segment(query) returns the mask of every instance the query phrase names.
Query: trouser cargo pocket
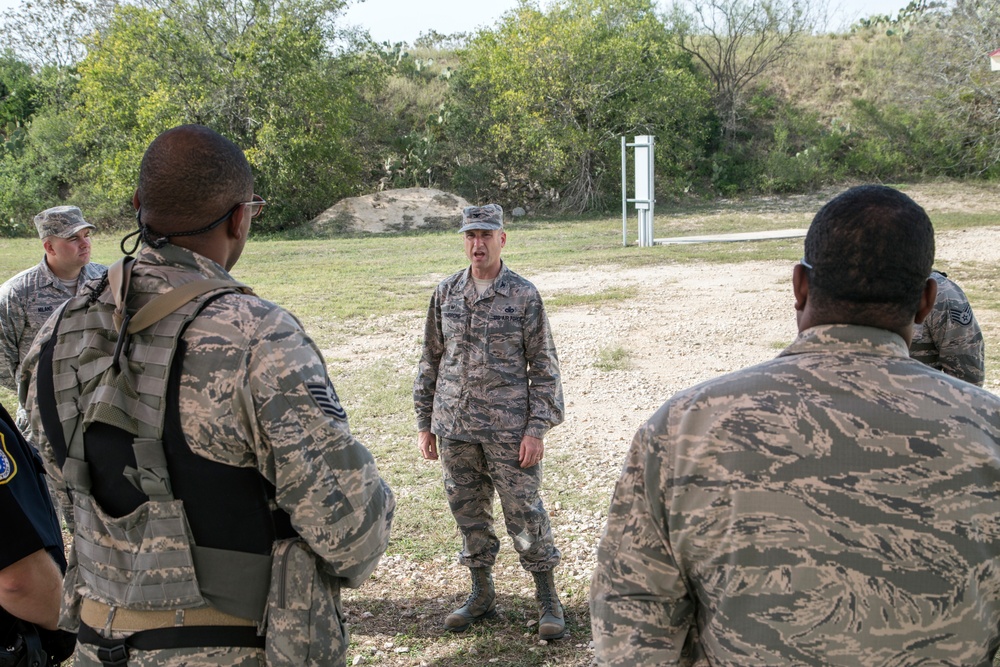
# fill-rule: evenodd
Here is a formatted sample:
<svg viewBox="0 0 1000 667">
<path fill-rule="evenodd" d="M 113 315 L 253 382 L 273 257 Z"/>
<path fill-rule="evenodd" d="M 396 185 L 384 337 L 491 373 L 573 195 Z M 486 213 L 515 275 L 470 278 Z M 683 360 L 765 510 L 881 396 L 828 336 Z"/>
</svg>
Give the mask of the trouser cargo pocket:
<svg viewBox="0 0 1000 667">
<path fill-rule="evenodd" d="M 276 542 L 272 566 L 271 586 L 268 599 L 266 627 L 266 661 L 271 667 L 288 666 L 344 664 L 348 642 L 348 636 L 341 609 L 339 580 L 325 575 L 318 566 L 318 558 L 300 538 Z"/>
</svg>

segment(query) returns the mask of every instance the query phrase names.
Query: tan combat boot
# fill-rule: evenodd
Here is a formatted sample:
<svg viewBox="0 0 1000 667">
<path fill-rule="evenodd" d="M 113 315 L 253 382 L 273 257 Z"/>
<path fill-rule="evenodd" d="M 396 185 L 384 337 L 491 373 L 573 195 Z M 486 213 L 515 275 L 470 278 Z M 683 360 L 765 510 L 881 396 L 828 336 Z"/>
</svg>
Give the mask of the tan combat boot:
<svg viewBox="0 0 1000 667">
<path fill-rule="evenodd" d="M 445 628 L 452 632 L 464 632 L 473 622 L 496 616 L 495 601 L 495 591 L 492 577 L 491 568 L 470 568 L 472 584 L 472 592 L 465 604 L 448 615 L 445 620 Z"/>
<path fill-rule="evenodd" d="M 532 572 L 536 587 L 536 599 L 539 605 L 540 617 L 538 627 L 539 639 L 550 640 L 562 638 L 565 633 L 565 625 L 563 608 L 559 600 L 554 582 L 553 572 L 549 570 L 544 572 Z"/>
</svg>

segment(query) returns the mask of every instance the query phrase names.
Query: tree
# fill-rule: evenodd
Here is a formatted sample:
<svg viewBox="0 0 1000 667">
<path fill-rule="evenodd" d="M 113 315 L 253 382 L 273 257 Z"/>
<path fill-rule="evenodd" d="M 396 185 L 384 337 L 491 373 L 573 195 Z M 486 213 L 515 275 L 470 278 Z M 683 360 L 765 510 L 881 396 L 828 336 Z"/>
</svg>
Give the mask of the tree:
<svg viewBox="0 0 1000 667">
<path fill-rule="evenodd" d="M 104 26 L 118 4 L 118 0 L 40 0 L 32 2 L 24 2 L 5 12 L 0 18 L 3 28 L 0 46 L 10 50 L 36 67 L 52 66 L 60 68 L 69 68 L 80 60 L 86 53 L 83 38 Z"/>
<path fill-rule="evenodd" d="M 263 224 L 276 230 L 303 222 L 355 188 L 363 161 L 353 140 L 357 126 L 364 123 L 367 110 L 358 90 L 376 84 L 377 69 L 368 69 L 354 50 L 333 51 L 335 20 L 344 4 L 338 0 L 149 0 L 141 6 L 119 5 L 106 28 L 86 38 L 87 54 L 78 66 L 79 86 L 74 99 L 78 120 L 72 141 L 86 158 L 76 180 L 77 192 L 122 212 L 127 209 L 143 149 L 159 132 L 174 125 L 191 122 L 211 126 L 243 147 L 255 172 L 258 190 L 272 203 Z"/>
<path fill-rule="evenodd" d="M 560 0 L 544 11 L 526 0 L 503 18 L 497 29 L 479 32 L 460 54 L 462 64 L 455 78 L 453 112 L 454 143 L 464 147 L 455 157 L 461 168 L 479 176 L 490 174 L 490 196 L 504 200 L 555 202 L 564 210 L 581 211 L 606 205 L 617 188 L 621 135 L 655 134 L 662 147 L 657 165 L 666 178 L 689 178 L 708 133 L 710 112 L 705 88 L 691 69 L 690 59 L 670 46 L 651 0 Z"/>
<path fill-rule="evenodd" d="M 811 31 L 815 24 L 819 9 L 814 0 L 693 0 L 687 5 L 676 3 L 672 6 L 667 23 L 678 47 L 696 59 L 707 71 L 714 85 L 715 104 L 722 123 L 723 137 L 734 142 L 741 125 L 741 113 L 745 105 L 745 94 L 760 75 L 794 53 L 797 40 Z"/>
<path fill-rule="evenodd" d="M 451 117 L 444 108 L 452 73 L 458 64 L 452 45 L 461 37 L 441 35 L 433 31 L 418 38 L 414 47 L 407 49 L 403 43 L 373 45 L 370 52 L 387 72 L 385 86 L 367 92 L 376 113 L 366 127 L 371 133 L 371 140 L 366 143 L 381 157 L 378 172 L 371 175 L 370 180 L 379 182 L 379 187 L 438 187 L 448 179 L 447 156 L 443 149 L 447 118 Z"/>
<path fill-rule="evenodd" d="M 0 54 L 0 154 L 4 153 L 4 144 L 12 140 L 14 134 L 23 133 L 23 129 L 34 113 L 37 107 L 37 88 L 30 65 L 16 57 L 11 51 Z"/>
<path fill-rule="evenodd" d="M 898 77 L 894 88 L 900 101 L 909 108 L 931 112 L 941 120 L 941 128 L 948 130 L 935 136 L 940 143 L 947 142 L 947 160 L 940 165 L 943 171 L 952 175 L 981 174 L 1000 175 L 1000 76 L 990 70 L 988 53 L 1000 47 L 1000 0 L 957 0 L 950 10 L 934 3 L 925 9 L 915 1 L 910 5 L 923 11 L 913 12 L 907 24 L 892 26 L 905 40 L 908 58 L 901 64 L 904 76 Z"/>
</svg>

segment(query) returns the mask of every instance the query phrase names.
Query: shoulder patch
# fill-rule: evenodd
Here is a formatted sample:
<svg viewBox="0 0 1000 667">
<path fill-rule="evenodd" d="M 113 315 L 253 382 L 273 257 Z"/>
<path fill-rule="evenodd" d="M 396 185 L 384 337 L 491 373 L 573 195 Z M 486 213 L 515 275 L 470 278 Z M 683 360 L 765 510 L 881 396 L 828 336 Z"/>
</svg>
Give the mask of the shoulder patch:
<svg viewBox="0 0 1000 667">
<path fill-rule="evenodd" d="M 331 381 L 328 379 L 326 384 L 311 383 L 307 385 L 308 390 L 321 409 L 323 413 L 336 419 L 343 421 L 347 421 L 347 416 L 345 411 L 341 405 L 339 399 Z"/>
<path fill-rule="evenodd" d="M 5 434 L 0 433 L 0 486 L 7 483 L 17 474 L 17 467 L 13 458 L 10 454 L 7 448 L 6 438 Z"/>
<path fill-rule="evenodd" d="M 972 322 L 973 316 L 971 305 L 966 304 L 965 307 L 960 309 L 956 308 L 950 309 L 949 314 L 951 320 L 955 323 L 963 326 L 967 326 Z"/>
</svg>

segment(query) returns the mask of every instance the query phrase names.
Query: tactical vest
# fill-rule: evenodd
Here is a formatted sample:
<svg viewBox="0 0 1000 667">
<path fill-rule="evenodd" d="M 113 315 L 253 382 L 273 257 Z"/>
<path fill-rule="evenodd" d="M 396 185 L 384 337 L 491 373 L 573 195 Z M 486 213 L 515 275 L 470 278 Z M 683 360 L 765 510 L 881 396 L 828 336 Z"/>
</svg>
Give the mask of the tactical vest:
<svg viewBox="0 0 1000 667">
<path fill-rule="evenodd" d="M 73 502 L 78 590 L 86 597 L 114 607 L 145 610 L 185 609 L 209 606 L 244 619 L 263 619 L 271 573 L 271 545 L 291 533 L 286 514 L 272 511 L 274 491 L 256 469 L 236 467 L 210 461 L 191 452 L 180 428 L 178 400 L 183 331 L 212 298 L 238 291 L 252 293 L 248 287 L 230 280 L 195 280 L 164 294 L 129 293 L 130 256 L 109 269 L 109 286 L 96 297 L 79 296 L 66 303 L 51 339 L 42 350 L 36 377 L 39 409 L 43 426 L 59 461 Z M 252 516 L 233 520 L 222 507 L 255 506 Z"/>
</svg>

